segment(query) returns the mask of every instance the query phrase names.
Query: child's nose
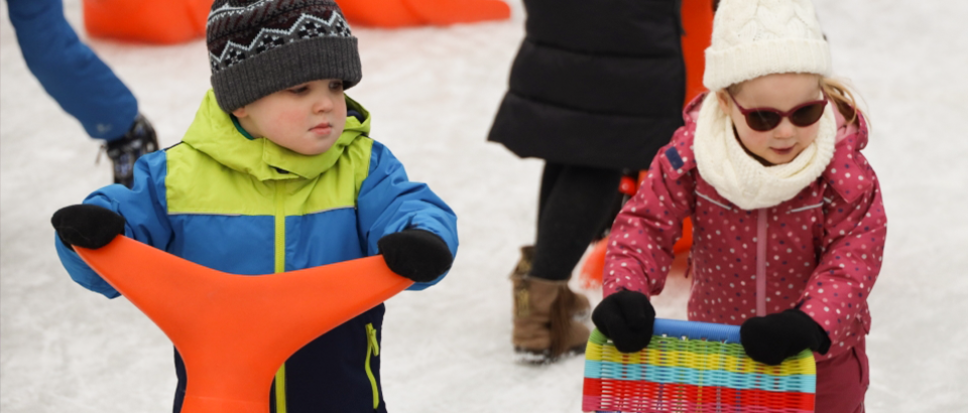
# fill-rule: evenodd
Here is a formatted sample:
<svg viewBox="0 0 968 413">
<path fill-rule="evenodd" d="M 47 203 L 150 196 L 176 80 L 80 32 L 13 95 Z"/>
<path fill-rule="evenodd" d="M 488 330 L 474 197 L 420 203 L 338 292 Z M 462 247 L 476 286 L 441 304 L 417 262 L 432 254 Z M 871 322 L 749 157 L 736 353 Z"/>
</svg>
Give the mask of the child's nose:
<svg viewBox="0 0 968 413">
<path fill-rule="evenodd" d="M 314 103 L 314 112 L 326 112 L 330 110 L 334 107 L 334 102 L 332 96 L 324 95 L 317 98 Z"/>
<path fill-rule="evenodd" d="M 796 127 L 788 118 L 784 117 L 774 131 L 774 136 L 781 139 L 794 137 Z"/>
</svg>

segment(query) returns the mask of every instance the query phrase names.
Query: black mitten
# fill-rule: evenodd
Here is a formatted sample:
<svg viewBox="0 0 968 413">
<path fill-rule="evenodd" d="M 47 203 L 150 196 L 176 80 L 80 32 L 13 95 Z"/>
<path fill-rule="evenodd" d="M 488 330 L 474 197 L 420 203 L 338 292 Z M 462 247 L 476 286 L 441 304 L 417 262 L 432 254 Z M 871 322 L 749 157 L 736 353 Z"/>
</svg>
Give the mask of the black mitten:
<svg viewBox="0 0 968 413">
<path fill-rule="evenodd" d="M 611 339 L 618 350 L 624 353 L 632 353 L 640 351 L 648 345 L 652 337 L 655 318 L 655 311 L 648 298 L 640 292 L 622 290 L 606 297 L 593 311 L 592 320 L 599 331 Z"/>
<path fill-rule="evenodd" d="M 770 365 L 779 365 L 785 359 L 799 353 L 805 349 L 809 349 L 823 354 L 827 352 L 831 344 L 830 339 L 822 328 L 808 315 L 797 309 L 791 309 L 778 313 L 765 316 L 752 318 L 743 323 L 740 330 L 741 341 L 746 352 L 753 360 Z"/>
<path fill-rule="evenodd" d="M 61 241 L 73 251 L 73 245 L 91 249 L 101 248 L 109 243 L 118 235 L 124 233 L 125 219 L 116 213 L 103 207 L 92 205 L 72 205 L 59 210 L 53 215 L 51 222 Z"/>
<path fill-rule="evenodd" d="M 377 241 L 378 247 L 388 266 L 393 272 L 417 282 L 428 282 L 434 280 L 451 268 L 453 257 L 445 241 L 435 234 L 424 230 L 416 229 L 407 229 L 402 231 L 386 235 Z"/>
</svg>

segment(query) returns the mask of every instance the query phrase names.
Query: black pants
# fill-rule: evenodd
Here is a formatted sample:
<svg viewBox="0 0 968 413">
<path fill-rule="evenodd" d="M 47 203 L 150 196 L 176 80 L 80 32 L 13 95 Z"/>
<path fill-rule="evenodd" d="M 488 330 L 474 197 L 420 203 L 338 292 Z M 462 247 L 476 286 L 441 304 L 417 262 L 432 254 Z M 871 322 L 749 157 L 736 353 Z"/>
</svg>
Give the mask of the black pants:
<svg viewBox="0 0 968 413">
<path fill-rule="evenodd" d="M 537 236 L 531 276 L 549 280 L 561 281 L 569 279 L 574 268 L 590 244 L 605 226 L 610 226 L 613 217 L 612 210 L 619 196 L 618 187 L 622 174 L 621 170 L 557 164 L 548 162 L 544 168 L 541 185 L 539 203 Z"/>
</svg>

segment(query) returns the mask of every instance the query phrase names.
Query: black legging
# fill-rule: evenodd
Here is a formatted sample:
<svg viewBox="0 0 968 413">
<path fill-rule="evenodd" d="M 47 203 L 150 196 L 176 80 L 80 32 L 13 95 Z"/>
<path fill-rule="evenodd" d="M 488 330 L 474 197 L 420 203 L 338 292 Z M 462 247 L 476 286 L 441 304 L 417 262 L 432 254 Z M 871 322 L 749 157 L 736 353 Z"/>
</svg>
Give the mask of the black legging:
<svg viewBox="0 0 968 413">
<path fill-rule="evenodd" d="M 569 279 L 574 268 L 592 241 L 611 217 L 610 213 L 618 194 L 618 187 L 622 174 L 621 170 L 557 164 L 548 162 L 545 166 L 542 177 L 539 202 L 537 237 L 531 275 L 543 279 L 560 281 Z"/>
</svg>

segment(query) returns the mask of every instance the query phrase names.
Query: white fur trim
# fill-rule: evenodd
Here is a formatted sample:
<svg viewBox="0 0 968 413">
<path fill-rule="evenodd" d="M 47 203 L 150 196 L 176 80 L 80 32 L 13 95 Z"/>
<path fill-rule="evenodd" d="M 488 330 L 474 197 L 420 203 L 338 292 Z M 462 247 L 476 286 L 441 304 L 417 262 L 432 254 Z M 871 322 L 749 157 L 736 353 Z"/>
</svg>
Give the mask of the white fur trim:
<svg viewBox="0 0 968 413">
<path fill-rule="evenodd" d="M 833 156 L 836 132 L 836 123 L 833 104 L 828 103 L 820 120 L 817 139 L 789 163 L 771 166 L 765 166 L 747 154 L 734 133 L 731 119 L 721 110 L 715 93 L 709 93 L 703 101 L 696 127 L 694 146 L 695 158 L 700 176 L 712 185 L 720 195 L 745 211 L 775 206 L 794 197 L 823 173 Z"/>
</svg>

